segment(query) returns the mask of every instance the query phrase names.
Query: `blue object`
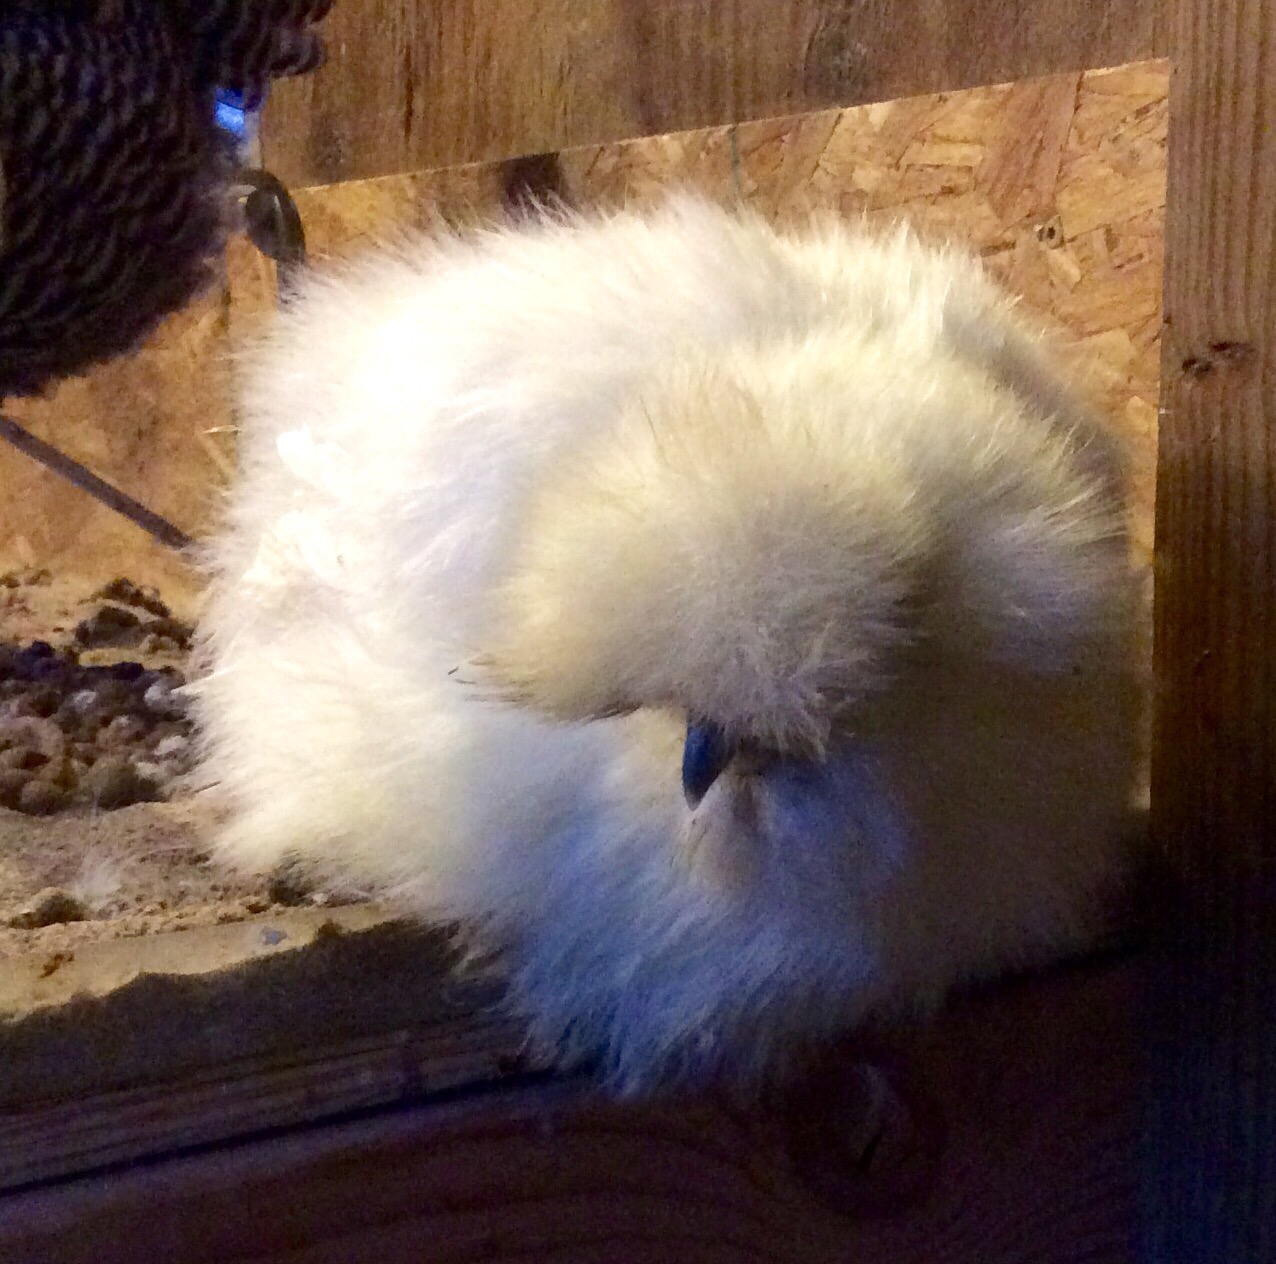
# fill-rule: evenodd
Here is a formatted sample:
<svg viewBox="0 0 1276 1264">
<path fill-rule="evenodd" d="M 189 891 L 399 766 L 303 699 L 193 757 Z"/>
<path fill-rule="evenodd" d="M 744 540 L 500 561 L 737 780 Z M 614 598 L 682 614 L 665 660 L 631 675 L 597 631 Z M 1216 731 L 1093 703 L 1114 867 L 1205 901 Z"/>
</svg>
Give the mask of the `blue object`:
<svg viewBox="0 0 1276 1264">
<path fill-rule="evenodd" d="M 689 806 L 696 807 L 734 756 L 734 750 L 721 729 L 710 723 L 689 723 L 685 739 L 682 769 L 682 778 L 684 793 Z"/>
<path fill-rule="evenodd" d="M 247 98 L 237 91 L 223 88 L 216 91 L 214 110 L 214 121 L 218 127 L 232 137 L 237 147 L 247 147 L 255 139 L 259 115 L 265 100 L 265 92 L 257 93 Z"/>
</svg>

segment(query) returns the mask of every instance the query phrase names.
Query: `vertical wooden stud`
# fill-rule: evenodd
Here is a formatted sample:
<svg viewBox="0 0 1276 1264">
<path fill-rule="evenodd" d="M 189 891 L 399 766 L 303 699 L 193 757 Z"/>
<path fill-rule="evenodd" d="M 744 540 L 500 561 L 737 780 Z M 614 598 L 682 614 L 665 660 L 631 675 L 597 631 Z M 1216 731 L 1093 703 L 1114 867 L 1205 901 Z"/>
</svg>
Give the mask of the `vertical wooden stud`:
<svg viewBox="0 0 1276 1264">
<path fill-rule="evenodd" d="M 1276 1259 L 1276 699 L 1273 689 L 1273 633 L 1276 629 L 1276 82 L 1276 9 L 1262 0 L 1178 0 L 1174 7 L 1163 392 L 1158 468 L 1156 642 L 1158 692 L 1153 777 L 1153 825 L 1169 881 L 1158 912 L 1159 952 L 1150 974 L 1145 1017 L 1148 1079 L 1140 1253 L 1146 1264 L 1245 1264 Z"/>
</svg>

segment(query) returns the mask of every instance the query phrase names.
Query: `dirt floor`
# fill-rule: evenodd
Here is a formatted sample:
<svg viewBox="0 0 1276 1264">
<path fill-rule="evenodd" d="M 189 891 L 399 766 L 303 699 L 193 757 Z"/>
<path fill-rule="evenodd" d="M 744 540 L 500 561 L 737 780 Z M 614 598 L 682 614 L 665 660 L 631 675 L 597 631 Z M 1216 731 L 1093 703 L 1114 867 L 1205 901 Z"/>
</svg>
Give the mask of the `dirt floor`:
<svg viewBox="0 0 1276 1264">
<path fill-rule="evenodd" d="M 235 922 L 277 909 L 351 902 L 311 887 L 286 870 L 261 879 L 243 879 L 210 863 L 207 839 L 218 813 L 209 794 L 192 794 L 184 782 L 192 756 L 191 729 L 182 695 L 193 612 L 170 607 L 161 594 L 120 578 L 101 588 L 35 570 L 0 573 L 0 957 L 36 952 L 62 953 L 89 942 Z"/>
<path fill-rule="evenodd" d="M 105 584 L 0 567 L 0 1190 L 188 1146 L 214 1143 L 477 1083 L 490 1083 L 528 1064 L 523 1031 L 500 1011 L 497 980 L 454 976 L 454 936 L 352 892 L 317 887 L 289 868 L 248 879 L 219 868 L 208 853 L 219 813 L 215 792 L 192 790 L 193 733 L 184 693 L 195 610 L 120 576 Z"/>
</svg>

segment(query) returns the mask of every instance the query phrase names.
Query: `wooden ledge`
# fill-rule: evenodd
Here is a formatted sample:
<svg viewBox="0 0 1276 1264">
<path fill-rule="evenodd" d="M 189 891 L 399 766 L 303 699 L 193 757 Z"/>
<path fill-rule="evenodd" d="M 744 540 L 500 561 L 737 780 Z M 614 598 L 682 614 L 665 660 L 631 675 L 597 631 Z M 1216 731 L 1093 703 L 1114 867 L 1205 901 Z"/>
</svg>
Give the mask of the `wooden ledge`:
<svg viewBox="0 0 1276 1264">
<path fill-rule="evenodd" d="M 1129 1258 L 1134 1112 L 1133 963 L 1093 964 L 1013 985 L 961 1003 L 942 1023 L 899 1047 L 900 1064 L 930 1102 L 944 1144 L 908 1198 L 893 1198 L 901 1163 L 907 1169 L 909 1121 L 886 1123 L 897 1135 L 860 1150 L 835 1143 L 855 1122 L 839 1117 L 856 1064 L 835 1059 L 781 1104 L 744 1112 L 707 1099 L 639 1107 L 600 1102 L 572 1083 L 495 1089 L 490 1081 L 365 1116 L 152 1161 L 11 1196 L 0 1210 L 0 1255 L 12 1262 L 111 1264 L 158 1258 L 178 1264 L 284 1261 L 553 1261 L 557 1264 L 636 1261 L 844 1261 L 1119 1264 Z M 157 1118 L 177 1108 L 182 1094 L 153 1095 Z M 830 1139 L 823 1158 L 807 1144 L 814 1135 Z M 128 1104 L 140 1120 L 144 1100 Z"/>
<path fill-rule="evenodd" d="M 520 1051 L 523 1035 L 493 1011 L 497 987 L 452 979 L 447 936 L 366 906 L 328 910 L 286 911 L 238 924 L 91 945 L 46 978 L 40 959 L 6 961 L 0 1008 L 0 1191 L 109 1165 L 407 1100 L 466 1084 L 493 1082 Z"/>
</svg>

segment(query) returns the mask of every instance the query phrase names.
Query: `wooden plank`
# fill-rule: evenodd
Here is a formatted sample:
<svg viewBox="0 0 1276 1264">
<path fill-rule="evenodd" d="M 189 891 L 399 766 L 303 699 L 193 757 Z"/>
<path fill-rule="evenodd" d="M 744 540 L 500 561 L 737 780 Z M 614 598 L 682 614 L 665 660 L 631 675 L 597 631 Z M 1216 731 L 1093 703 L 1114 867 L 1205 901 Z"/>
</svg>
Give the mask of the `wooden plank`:
<svg viewBox="0 0 1276 1264">
<path fill-rule="evenodd" d="M 263 134 L 266 161 L 287 183 L 306 185 L 516 156 L 580 145 L 1124 63 L 1162 54 L 1158 0 L 898 0 L 539 0 L 533 5 L 523 0 L 345 0 L 326 21 L 331 60 L 319 74 L 277 87 Z"/>
<path fill-rule="evenodd" d="M 383 1032 L 372 1038 L 339 1041 L 295 1051 L 290 1059 L 254 1058 L 217 1066 L 190 1079 L 149 1081 L 140 1087 L 9 1109 L 0 1114 L 0 1192 L 272 1131 L 436 1096 L 455 1089 L 495 1083 L 524 1068 L 519 1058 L 525 1035 L 511 1023 L 476 1015 L 453 1023 Z"/>
<path fill-rule="evenodd" d="M 6 1016 L 0 1022 L 0 1172 L 21 1164 L 23 1122 L 34 1109 L 218 1072 L 229 1066 L 276 1065 L 326 1057 L 346 1043 L 411 1033 L 412 1039 L 469 1044 L 475 1031 L 487 1031 L 493 1058 L 516 1052 L 523 1041 L 498 1014 L 499 982 L 491 977 L 464 977 L 452 971 L 455 949 L 446 933 L 407 923 L 380 922 L 359 930 L 354 915 L 344 924 L 312 916 L 305 927 L 302 909 L 279 918 L 268 915 L 249 923 L 152 936 L 132 959 L 126 941 L 82 950 L 65 969 L 85 985 L 68 999 Z M 262 939 L 263 948 L 242 956 L 235 942 Z M 479 1063 L 479 1072 L 486 1075 L 490 1059 Z"/>
<path fill-rule="evenodd" d="M 421 927 L 394 922 L 374 906 L 281 910 L 245 922 L 83 945 L 61 963 L 46 952 L 6 958 L 0 976 L 0 1191 L 162 1153 L 403 1102 L 533 1069 L 524 1054 L 525 1033 L 494 1006 L 499 986 L 450 975 L 446 938 Z"/>
<path fill-rule="evenodd" d="M 1276 302 L 1276 86 L 1276 12 L 1261 0 L 1180 1 L 1175 24 L 1166 280 L 1164 391 L 1158 467 L 1156 649 L 1159 695 L 1153 775 L 1154 827 L 1167 863 L 1167 894 L 1159 910 L 1164 943 L 1150 989 L 1147 1021 L 1150 1092 L 1141 1246 L 1147 1264 L 1245 1264 L 1276 1259 L 1276 684 Z"/>
<path fill-rule="evenodd" d="M 6 400 L 5 413 L 186 532 L 197 532 L 211 520 L 216 505 L 209 492 L 218 475 L 214 455 L 224 443 L 227 420 L 224 345 L 227 294 L 220 288 L 167 319 L 138 354 L 97 366 L 86 376 L 62 381 L 47 397 Z M 0 568 L 33 564 L 103 582 L 125 573 L 137 582 L 154 584 L 181 606 L 194 590 L 186 561 L 133 524 L 5 442 L 0 445 Z"/>
<path fill-rule="evenodd" d="M 0 1205 L 0 1255 L 12 1264 L 127 1264 L 148 1258 L 176 1264 L 362 1264 L 478 1264 L 618 1264 L 623 1261 L 688 1264 L 839 1264 L 860 1260 L 904 1264 L 1127 1264 L 1132 1186 L 1132 968 L 1111 962 L 1032 981 L 966 1002 L 932 1033 L 891 1056 L 852 1047 L 841 1051 L 790 1096 L 763 1109 L 744 1110 L 705 1100 L 640 1107 L 593 1102 L 569 1086 L 467 1098 L 158 1163 L 12 1197 Z M 870 1093 L 854 1091 L 860 1082 L 898 1087 L 871 1138 L 862 1128 Z M 857 1058 L 867 1051 L 887 1076 L 857 1080 Z"/>
</svg>

